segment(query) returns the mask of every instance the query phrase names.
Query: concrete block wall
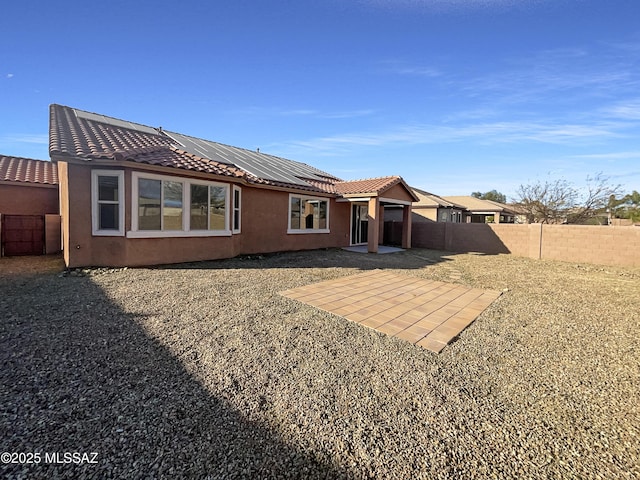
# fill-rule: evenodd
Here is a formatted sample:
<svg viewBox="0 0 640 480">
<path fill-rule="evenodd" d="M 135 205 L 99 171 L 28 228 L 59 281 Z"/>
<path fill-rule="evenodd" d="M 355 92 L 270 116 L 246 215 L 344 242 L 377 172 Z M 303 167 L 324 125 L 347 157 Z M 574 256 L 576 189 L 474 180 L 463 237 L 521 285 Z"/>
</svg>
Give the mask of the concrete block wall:
<svg viewBox="0 0 640 480">
<path fill-rule="evenodd" d="M 509 253 L 519 256 L 533 258 L 540 258 L 542 224 L 537 224 L 519 225 L 513 224 L 488 224 L 495 235 L 502 243 Z"/>
<path fill-rule="evenodd" d="M 490 254 L 505 253 L 536 259 L 540 258 L 570 262 L 640 267 L 640 227 L 548 225 L 534 224 L 523 225 L 515 224 L 478 224 L 432 223 L 413 223 L 412 244 L 413 248 L 425 248 L 457 252 L 478 252 Z"/>
<path fill-rule="evenodd" d="M 501 238 L 497 235 L 495 230 L 488 224 L 458 223 L 441 223 L 445 226 L 445 250 L 459 252 L 475 251 L 489 254 L 508 253 L 510 252 Z"/>
<path fill-rule="evenodd" d="M 438 250 L 445 250 L 445 235 L 446 223 L 426 222 L 413 222 L 412 227 L 412 247 L 417 248 L 424 248 Z"/>
<path fill-rule="evenodd" d="M 546 259 L 607 265 L 634 266 L 640 266 L 640 227 L 586 226 L 556 225 L 544 225 L 542 231 L 542 238 L 541 257 Z"/>
</svg>

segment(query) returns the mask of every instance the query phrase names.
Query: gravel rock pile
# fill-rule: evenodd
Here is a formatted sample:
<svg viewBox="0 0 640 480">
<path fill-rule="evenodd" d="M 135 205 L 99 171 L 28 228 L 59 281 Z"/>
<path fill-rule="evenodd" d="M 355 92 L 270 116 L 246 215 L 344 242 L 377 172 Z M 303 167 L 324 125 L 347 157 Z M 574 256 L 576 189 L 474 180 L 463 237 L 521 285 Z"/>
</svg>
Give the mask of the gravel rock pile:
<svg viewBox="0 0 640 480">
<path fill-rule="evenodd" d="M 12 478 L 617 478 L 640 478 L 640 270 L 532 260 L 503 255 L 492 256 L 415 250 L 389 255 L 363 255 L 335 249 L 250 257 L 143 269 L 83 269 L 76 276 L 48 270 L 40 275 L 0 274 L 0 450 L 4 452 L 97 452 L 98 464 L 0 464 L 0 476 Z M 279 295 L 283 290 L 376 268 L 505 292 L 472 325 L 438 355 Z"/>
</svg>

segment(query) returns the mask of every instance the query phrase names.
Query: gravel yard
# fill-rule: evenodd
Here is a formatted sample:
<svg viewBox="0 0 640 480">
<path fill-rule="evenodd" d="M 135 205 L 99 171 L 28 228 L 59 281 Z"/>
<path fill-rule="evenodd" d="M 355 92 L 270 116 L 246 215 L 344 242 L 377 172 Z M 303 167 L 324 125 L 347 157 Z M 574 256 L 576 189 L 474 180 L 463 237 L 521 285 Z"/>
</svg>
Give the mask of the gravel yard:
<svg viewBox="0 0 640 480">
<path fill-rule="evenodd" d="M 32 268 L 21 274 L 0 258 L 0 452 L 42 452 L 39 465 L 0 464 L 0 476 L 12 478 L 544 478 L 640 478 L 640 270 L 532 260 L 502 255 L 490 256 L 418 250 L 379 256 L 329 250 L 291 253 L 144 269 L 95 269 L 62 277 L 50 261 L 43 273 Z M 439 355 L 278 295 L 280 291 L 375 268 L 506 292 Z M 97 453 L 96 463 L 52 463 L 52 452 Z"/>
</svg>

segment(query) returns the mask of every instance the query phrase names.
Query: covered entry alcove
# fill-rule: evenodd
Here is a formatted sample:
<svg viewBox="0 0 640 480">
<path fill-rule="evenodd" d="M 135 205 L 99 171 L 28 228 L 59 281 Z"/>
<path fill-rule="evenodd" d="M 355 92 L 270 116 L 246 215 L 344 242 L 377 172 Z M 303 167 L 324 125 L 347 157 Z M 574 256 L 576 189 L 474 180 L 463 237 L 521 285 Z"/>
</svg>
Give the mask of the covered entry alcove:
<svg viewBox="0 0 640 480">
<path fill-rule="evenodd" d="M 383 241 L 384 207 L 390 205 L 401 207 L 403 212 L 402 248 L 411 248 L 411 203 L 419 200 L 401 177 L 394 176 L 345 182 L 336 184 L 337 192 L 343 197 L 337 201 L 351 203 L 351 220 L 350 245 L 366 245 L 369 253 L 378 253 L 378 247 Z"/>
</svg>

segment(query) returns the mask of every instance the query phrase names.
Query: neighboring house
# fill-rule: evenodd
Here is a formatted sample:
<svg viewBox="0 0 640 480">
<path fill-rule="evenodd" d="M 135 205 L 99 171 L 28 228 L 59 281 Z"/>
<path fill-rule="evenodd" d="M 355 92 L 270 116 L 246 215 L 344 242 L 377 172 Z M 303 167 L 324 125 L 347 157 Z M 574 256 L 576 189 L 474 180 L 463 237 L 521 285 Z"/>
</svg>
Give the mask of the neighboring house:
<svg viewBox="0 0 640 480">
<path fill-rule="evenodd" d="M 463 221 L 465 211 L 465 207 L 454 202 L 449 201 L 442 197 L 413 187 L 414 192 L 420 200 L 412 206 L 414 214 L 414 222 L 424 218 L 423 221 L 446 222 L 459 223 Z"/>
<path fill-rule="evenodd" d="M 59 210 L 58 178 L 56 165 L 48 161 L 0 155 L 0 255 L 31 255 L 59 251 L 60 239 L 59 219 L 57 215 Z"/>
<path fill-rule="evenodd" d="M 64 256 L 67 267 L 165 264 L 232 257 L 239 255 L 367 244 L 369 252 L 377 252 L 382 237 L 385 205 L 402 206 L 404 219 L 402 245 L 407 248 L 411 245 L 411 203 L 418 200 L 400 176 L 349 182 L 302 163 L 58 105 L 50 108 L 50 156 L 58 166 Z"/>
<path fill-rule="evenodd" d="M 514 223 L 517 213 L 513 208 L 501 203 L 493 201 L 480 199 L 472 196 L 444 196 L 445 200 L 462 206 L 468 211 L 464 213 L 463 222 L 470 223 L 486 223 L 490 222 L 497 223 Z"/>
<path fill-rule="evenodd" d="M 464 206 L 449 201 L 439 196 L 414 187 L 410 187 L 418 199 L 412 206 L 412 223 L 429 222 L 446 222 L 459 223 L 464 221 L 466 210 Z M 402 212 L 391 206 L 385 213 L 385 220 L 390 221 L 402 221 Z"/>
</svg>

